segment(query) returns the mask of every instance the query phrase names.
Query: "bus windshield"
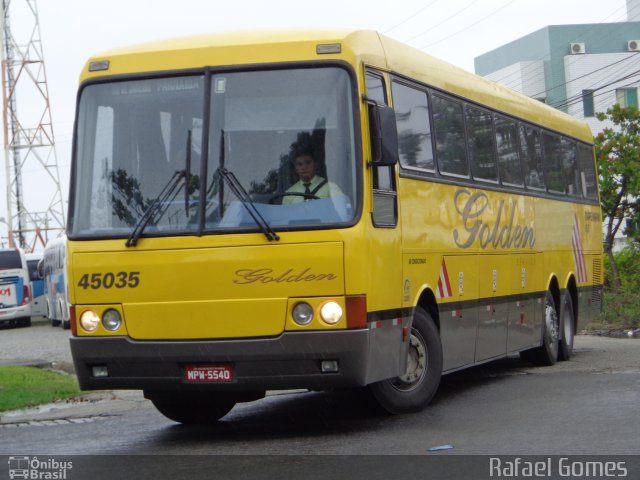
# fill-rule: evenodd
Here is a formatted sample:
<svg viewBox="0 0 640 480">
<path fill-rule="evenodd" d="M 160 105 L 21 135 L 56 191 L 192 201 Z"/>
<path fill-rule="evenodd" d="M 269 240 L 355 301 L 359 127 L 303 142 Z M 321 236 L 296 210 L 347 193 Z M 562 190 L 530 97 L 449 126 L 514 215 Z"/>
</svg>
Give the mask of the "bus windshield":
<svg viewBox="0 0 640 480">
<path fill-rule="evenodd" d="M 123 80 L 89 84 L 83 88 L 79 103 L 71 203 L 70 234 L 74 237 L 126 237 L 133 234 L 152 235 L 223 233 L 231 231 L 258 231 L 262 228 L 251 213 L 247 203 L 275 230 L 347 225 L 353 223 L 357 210 L 357 179 L 352 79 L 345 69 L 334 67 L 232 72 Z M 230 187 L 224 178 L 230 174 L 238 179 L 242 194 Z"/>
</svg>

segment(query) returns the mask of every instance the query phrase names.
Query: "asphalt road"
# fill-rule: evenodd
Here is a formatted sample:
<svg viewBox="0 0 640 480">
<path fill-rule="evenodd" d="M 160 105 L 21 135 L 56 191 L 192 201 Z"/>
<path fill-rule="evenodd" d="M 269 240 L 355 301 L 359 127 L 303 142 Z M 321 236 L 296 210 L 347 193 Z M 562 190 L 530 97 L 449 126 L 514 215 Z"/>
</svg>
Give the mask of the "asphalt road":
<svg viewBox="0 0 640 480">
<path fill-rule="evenodd" d="M 433 447 L 449 446 L 438 455 L 636 455 L 640 446 L 640 340 L 577 336 L 573 358 L 552 367 L 531 367 L 511 358 L 446 376 L 433 403 L 423 412 L 409 415 L 391 416 L 381 414 L 362 392 L 292 392 L 270 396 L 260 401 L 238 405 L 218 425 L 207 427 L 185 427 L 165 419 L 137 392 L 102 392 L 80 402 L 65 402 L 40 409 L 4 414 L 0 417 L 0 454 L 77 455 L 97 454 L 176 455 L 427 455 Z M 68 331 L 41 325 L 29 329 L 0 330 L 0 364 L 53 362 L 64 365 L 70 361 L 67 345 Z"/>
</svg>

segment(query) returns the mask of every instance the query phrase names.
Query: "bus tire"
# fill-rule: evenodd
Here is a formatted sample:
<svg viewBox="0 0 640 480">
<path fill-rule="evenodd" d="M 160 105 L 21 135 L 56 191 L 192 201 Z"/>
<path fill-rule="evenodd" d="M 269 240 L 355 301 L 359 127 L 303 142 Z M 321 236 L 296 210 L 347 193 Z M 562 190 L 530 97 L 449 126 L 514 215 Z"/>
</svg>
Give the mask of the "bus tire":
<svg viewBox="0 0 640 480">
<path fill-rule="evenodd" d="M 558 360 L 559 342 L 559 324 L 557 312 L 554 299 L 550 291 L 547 291 L 544 304 L 544 315 L 542 327 L 542 344 L 538 347 L 521 352 L 520 356 L 522 360 L 538 365 L 545 366 L 550 366 L 555 364 Z"/>
<path fill-rule="evenodd" d="M 442 348 L 439 332 L 430 314 L 420 307 L 416 307 L 412 326 L 406 372 L 402 376 L 377 382 L 368 387 L 380 406 L 389 413 L 396 414 L 419 411 L 427 405 L 436 393 L 439 385 L 443 367 Z"/>
<path fill-rule="evenodd" d="M 575 334 L 575 322 L 573 302 L 572 298 L 569 292 L 565 291 L 562 295 L 561 299 L 559 323 L 561 335 L 559 342 L 558 359 L 562 361 L 569 360 L 572 354 Z"/>
<path fill-rule="evenodd" d="M 145 391 L 145 397 L 151 400 L 156 409 L 162 414 L 169 419 L 179 423 L 192 425 L 195 424 L 210 424 L 216 422 L 227 414 L 234 406 L 236 402 L 232 398 L 217 397 L 215 393 L 211 394 L 207 393 L 188 393 L 184 392 L 170 393 L 153 393 L 149 394 Z"/>
</svg>

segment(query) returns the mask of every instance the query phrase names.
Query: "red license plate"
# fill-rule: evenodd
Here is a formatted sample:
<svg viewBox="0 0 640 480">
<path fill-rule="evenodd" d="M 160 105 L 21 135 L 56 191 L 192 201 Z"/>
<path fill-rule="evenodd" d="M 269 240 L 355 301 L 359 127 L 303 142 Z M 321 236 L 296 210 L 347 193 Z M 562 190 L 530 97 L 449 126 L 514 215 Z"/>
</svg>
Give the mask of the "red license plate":
<svg viewBox="0 0 640 480">
<path fill-rule="evenodd" d="M 233 369 L 231 365 L 225 365 L 188 365 L 184 367 L 184 374 L 183 378 L 186 383 L 231 383 L 234 379 Z"/>
</svg>

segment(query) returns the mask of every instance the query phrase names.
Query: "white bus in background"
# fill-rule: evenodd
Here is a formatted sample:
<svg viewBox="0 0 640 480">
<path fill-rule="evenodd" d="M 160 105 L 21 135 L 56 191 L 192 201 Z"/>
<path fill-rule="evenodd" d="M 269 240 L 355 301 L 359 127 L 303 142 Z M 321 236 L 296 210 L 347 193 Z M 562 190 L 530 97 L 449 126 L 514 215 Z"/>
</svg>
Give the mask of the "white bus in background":
<svg viewBox="0 0 640 480">
<path fill-rule="evenodd" d="M 46 298 L 44 292 L 44 280 L 41 267 L 43 255 L 40 251 L 40 253 L 26 253 L 26 257 L 31 289 L 31 317 L 46 317 Z"/>
<path fill-rule="evenodd" d="M 26 327 L 31 325 L 31 292 L 28 268 L 24 252 L 18 248 L 12 248 L 8 249 L 0 249 L 0 326 L 24 326 Z"/>
<path fill-rule="evenodd" d="M 44 279 L 44 289 L 46 301 L 46 316 L 50 321 L 52 326 L 56 326 L 60 325 L 66 329 L 70 327 L 70 321 L 68 297 L 67 293 L 68 283 L 66 264 L 66 236 L 49 241 L 44 250 L 42 267 Z"/>
</svg>

